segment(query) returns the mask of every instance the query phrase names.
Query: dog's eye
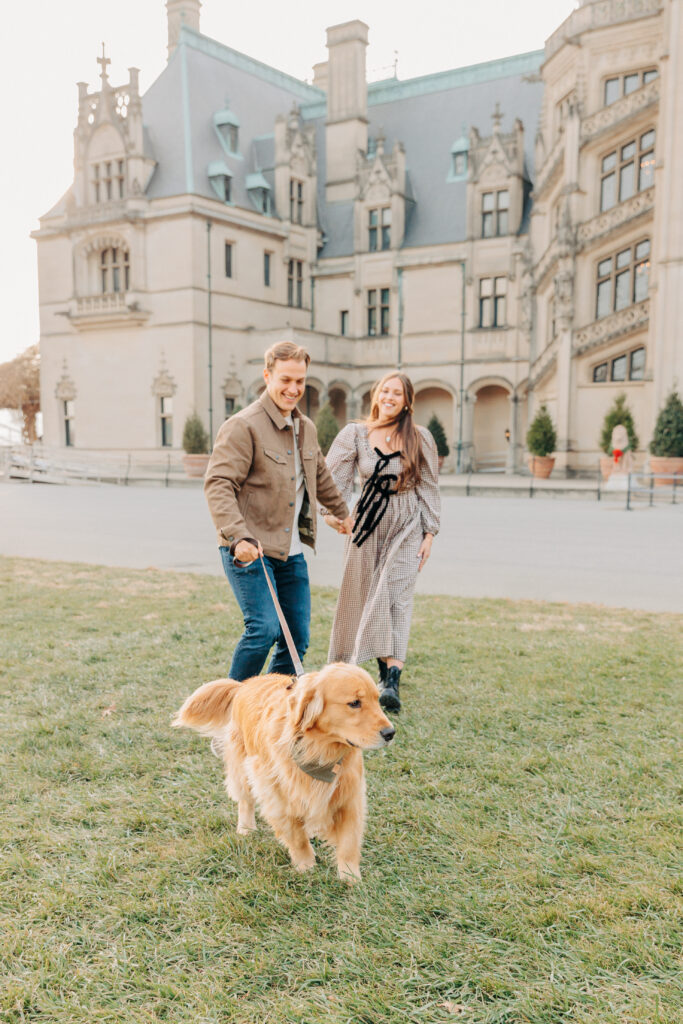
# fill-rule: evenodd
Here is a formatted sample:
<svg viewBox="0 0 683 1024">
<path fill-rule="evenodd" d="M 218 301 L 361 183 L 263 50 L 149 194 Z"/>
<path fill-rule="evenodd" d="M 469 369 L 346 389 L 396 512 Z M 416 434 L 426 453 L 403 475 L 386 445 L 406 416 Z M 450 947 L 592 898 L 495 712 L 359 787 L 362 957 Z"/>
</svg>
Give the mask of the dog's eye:
<svg viewBox="0 0 683 1024">
<path fill-rule="evenodd" d="M 357 699 L 353 701 L 348 703 L 348 707 L 356 709 L 361 707 L 361 699 Z"/>
</svg>

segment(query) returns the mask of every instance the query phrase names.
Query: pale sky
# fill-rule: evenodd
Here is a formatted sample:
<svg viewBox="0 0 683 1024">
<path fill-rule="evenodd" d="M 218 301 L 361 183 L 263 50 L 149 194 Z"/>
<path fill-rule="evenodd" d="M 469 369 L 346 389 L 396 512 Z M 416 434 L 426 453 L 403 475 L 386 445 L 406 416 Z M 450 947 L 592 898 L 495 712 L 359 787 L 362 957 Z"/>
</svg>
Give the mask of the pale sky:
<svg viewBox="0 0 683 1024">
<path fill-rule="evenodd" d="M 87 81 L 93 89 L 100 71 L 96 61 L 103 40 L 111 61 L 110 78 L 114 86 L 128 80 L 128 67 L 139 67 L 143 94 L 165 66 L 167 37 L 165 0 L 16 0 L 3 15 L 3 38 L 0 56 L 0 84 L 3 97 L 3 158 L 0 162 L 0 193 L 2 205 L 0 256 L 0 363 L 39 340 L 35 243 L 28 235 L 71 184 L 73 171 L 73 133 L 77 115 L 77 80 Z M 311 79 L 313 64 L 326 59 L 325 28 L 357 17 L 369 24 L 368 77 L 372 80 L 390 76 L 398 52 L 398 78 L 404 79 L 538 49 L 578 3 L 574 0 L 423 0 L 410 4 L 389 0 L 259 0 L 203 0 L 200 31 L 252 57 L 302 79 Z"/>
</svg>

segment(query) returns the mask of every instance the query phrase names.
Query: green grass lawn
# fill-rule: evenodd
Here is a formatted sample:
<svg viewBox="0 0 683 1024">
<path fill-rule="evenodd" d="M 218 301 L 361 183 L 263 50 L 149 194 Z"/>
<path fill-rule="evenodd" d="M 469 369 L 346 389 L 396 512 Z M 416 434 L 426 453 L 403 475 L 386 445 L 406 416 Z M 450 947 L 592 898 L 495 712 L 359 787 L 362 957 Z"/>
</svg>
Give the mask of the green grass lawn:
<svg viewBox="0 0 683 1024">
<path fill-rule="evenodd" d="M 168 727 L 173 712 L 198 684 L 224 674 L 241 624 L 226 582 L 217 578 L 0 559 L 1 776 L 0 813 L 0 1021 L 225 1024 L 448 1024 L 451 1020 L 494 1024 L 650 1024 L 681 1021 L 680 724 L 682 618 L 673 616 L 526 602 L 417 598 L 398 734 L 389 751 L 366 755 L 369 809 L 360 887 L 343 887 L 324 849 L 314 872 L 298 876 L 264 824 L 249 840 L 235 836 L 235 809 L 222 790 L 221 767 L 204 739 Z M 315 591 L 309 668 L 323 664 L 335 597 L 333 590 Z"/>
</svg>

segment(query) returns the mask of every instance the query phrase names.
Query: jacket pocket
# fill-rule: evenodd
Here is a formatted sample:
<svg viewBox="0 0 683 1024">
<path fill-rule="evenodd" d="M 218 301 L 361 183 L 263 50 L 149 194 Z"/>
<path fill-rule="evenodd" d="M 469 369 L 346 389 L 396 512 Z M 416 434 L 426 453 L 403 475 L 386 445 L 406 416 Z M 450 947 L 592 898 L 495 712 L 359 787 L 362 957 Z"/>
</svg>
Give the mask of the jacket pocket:
<svg viewBox="0 0 683 1024">
<path fill-rule="evenodd" d="M 285 464 L 287 460 L 284 455 L 277 450 L 263 447 L 264 455 L 270 459 L 274 462 L 280 465 Z"/>
</svg>

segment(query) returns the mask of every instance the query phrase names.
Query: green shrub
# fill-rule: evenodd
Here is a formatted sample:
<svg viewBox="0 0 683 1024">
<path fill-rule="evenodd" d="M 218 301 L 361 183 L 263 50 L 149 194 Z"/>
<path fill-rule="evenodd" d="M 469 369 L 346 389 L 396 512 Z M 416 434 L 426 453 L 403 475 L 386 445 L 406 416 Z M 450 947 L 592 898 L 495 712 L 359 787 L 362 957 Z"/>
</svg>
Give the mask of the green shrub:
<svg viewBox="0 0 683 1024">
<path fill-rule="evenodd" d="M 433 413 L 428 423 L 427 428 L 432 435 L 436 444 L 438 456 L 445 457 L 449 454 L 450 449 L 447 443 L 446 437 L 443 425 L 437 415 Z"/>
<path fill-rule="evenodd" d="M 622 425 L 627 429 L 630 451 L 637 451 L 639 440 L 636 433 L 632 414 L 626 403 L 626 394 L 619 394 L 606 414 L 603 424 L 600 440 L 600 448 L 608 455 L 613 455 L 611 440 L 613 430 L 618 425 Z"/>
<path fill-rule="evenodd" d="M 650 444 L 650 453 L 656 456 L 674 458 L 683 456 L 683 404 L 677 392 L 672 391 L 658 415 L 652 440 Z"/>
<path fill-rule="evenodd" d="M 209 436 L 196 412 L 186 418 L 183 432 L 182 445 L 184 451 L 188 454 L 204 454 L 208 453 L 209 445 Z"/>
<path fill-rule="evenodd" d="M 339 432 L 340 428 L 329 403 L 325 403 L 320 409 L 315 422 L 320 448 L 324 455 L 326 456 L 334 440 Z"/>
<path fill-rule="evenodd" d="M 557 439 L 554 425 L 545 405 L 542 405 L 529 427 L 526 437 L 527 448 L 530 454 L 540 457 L 550 456 L 555 450 Z"/>
</svg>

